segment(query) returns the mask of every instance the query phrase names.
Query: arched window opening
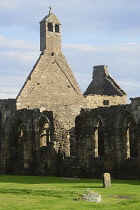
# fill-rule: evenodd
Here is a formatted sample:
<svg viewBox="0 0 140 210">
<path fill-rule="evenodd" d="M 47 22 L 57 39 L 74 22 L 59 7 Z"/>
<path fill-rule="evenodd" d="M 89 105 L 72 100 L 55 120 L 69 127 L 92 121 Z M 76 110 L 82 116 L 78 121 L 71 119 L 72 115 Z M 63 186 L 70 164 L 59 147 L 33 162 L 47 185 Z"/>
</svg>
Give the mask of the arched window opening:
<svg viewBox="0 0 140 210">
<path fill-rule="evenodd" d="M 127 147 L 123 149 L 125 150 L 123 151 L 126 151 L 126 158 L 138 158 L 138 148 L 137 137 L 136 124 L 133 118 L 131 117 L 129 117 L 126 121 L 125 131 L 124 136 L 124 141 L 125 139 L 124 144 L 125 142 L 124 147 Z"/>
<path fill-rule="evenodd" d="M 53 24 L 52 23 L 48 23 L 48 31 L 53 32 Z"/>
<path fill-rule="evenodd" d="M 24 124 L 22 120 L 21 119 L 17 119 L 16 121 L 16 125 L 17 139 L 17 143 L 16 147 L 17 145 L 18 157 L 20 157 L 21 160 L 23 157 L 23 152 L 24 148 L 23 143 L 23 126 Z"/>
<path fill-rule="evenodd" d="M 23 136 L 23 126 L 24 124 L 22 120 L 18 119 L 17 121 L 17 125 L 18 137 L 19 141 L 21 141 L 21 139 Z"/>
<path fill-rule="evenodd" d="M 45 122 L 42 127 L 41 129 L 40 127 L 40 147 L 47 146 L 50 140 L 49 127 L 49 123 L 47 122 Z"/>
<path fill-rule="evenodd" d="M 104 157 L 105 153 L 104 142 L 104 132 L 103 125 L 100 119 L 99 119 L 97 123 L 97 126 L 95 130 L 94 141 L 95 139 L 95 157 Z"/>
<path fill-rule="evenodd" d="M 132 118 L 129 119 L 128 128 L 129 134 L 130 148 L 130 157 L 132 157 L 137 158 L 138 156 L 138 148 L 137 139 L 136 128 L 136 124 Z"/>
<path fill-rule="evenodd" d="M 79 138 L 83 128 L 83 119 L 79 116 L 77 116 L 75 120 L 75 131 L 77 141 L 78 139 Z"/>
<path fill-rule="evenodd" d="M 104 135 L 102 123 L 103 122 L 99 121 L 98 128 L 98 156 L 101 157 L 99 156 L 104 157 L 105 153 L 104 142 Z"/>
<path fill-rule="evenodd" d="M 55 32 L 58 33 L 60 32 L 59 25 L 57 24 L 55 24 Z"/>
<path fill-rule="evenodd" d="M 37 129 L 36 127 L 38 134 L 39 141 L 38 144 L 39 142 L 39 147 L 43 147 L 47 146 L 50 141 L 50 122 L 48 118 L 44 115 L 41 115 L 38 119 L 36 123 Z"/>
</svg>

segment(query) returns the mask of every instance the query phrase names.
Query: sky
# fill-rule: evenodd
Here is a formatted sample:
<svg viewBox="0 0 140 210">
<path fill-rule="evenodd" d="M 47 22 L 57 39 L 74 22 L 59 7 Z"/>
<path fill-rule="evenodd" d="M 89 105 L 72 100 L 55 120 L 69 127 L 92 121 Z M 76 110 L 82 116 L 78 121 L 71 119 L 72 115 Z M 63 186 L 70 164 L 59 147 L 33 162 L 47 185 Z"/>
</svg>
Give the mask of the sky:
<svg viewBox="0 0 140 210">
<path fill-rule="evenodd" d="M 92 79 L 93 66 L 100 65 L 108 65 L 109 73 L 128 95 L 128 98 L 139 97 L 140 95 L 140 0 L 85 0 L 27 0 L 0 0 L 0 99 L 11 98 L 15 98 L 20 90 L 33 67 L 40 54 L 40 41 L 39 23 L 49 12 L 49 6 L 52 6 L 52 11 L 58 18 L 62 24 L 62 52 L 64 53 L 82 91 L 84 92 Z"/>
</svg>

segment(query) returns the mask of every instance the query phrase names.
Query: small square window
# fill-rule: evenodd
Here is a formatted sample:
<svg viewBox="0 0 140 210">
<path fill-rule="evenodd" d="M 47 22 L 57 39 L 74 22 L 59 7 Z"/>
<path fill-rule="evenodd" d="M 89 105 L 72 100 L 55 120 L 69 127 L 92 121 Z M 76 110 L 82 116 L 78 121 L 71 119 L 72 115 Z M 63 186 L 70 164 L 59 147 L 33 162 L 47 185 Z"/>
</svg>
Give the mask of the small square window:
<svg viewBox="0 0 140 210">
<path fill-rule="evenodd" d="M 109 105 L 109 100 L 104 100 L 103 103 L 103 105 Z"/>
<path fill-rule="evenodd" d="M 54 56 L 55 53 L 53 52 L 52 51 L 51 56 Z"/>
</svg>

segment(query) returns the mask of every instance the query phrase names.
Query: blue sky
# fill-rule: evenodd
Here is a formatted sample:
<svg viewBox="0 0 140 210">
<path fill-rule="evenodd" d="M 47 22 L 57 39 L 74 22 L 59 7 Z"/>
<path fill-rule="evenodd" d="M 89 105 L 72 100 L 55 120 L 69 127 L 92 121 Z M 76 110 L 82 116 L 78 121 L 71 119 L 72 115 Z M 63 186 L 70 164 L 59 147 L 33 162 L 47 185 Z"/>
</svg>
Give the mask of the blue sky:
<svg viewBox="0 0 140 210">
<path fill-rule="evenodd" d="M 62 24 L 62 48 L 68 62 L 74 73 L 82 92 L 84 92 L 92 78 L 92 67 L 96 65 L 107 65 L 109 69 L 109 73 L 128 94 L 128 98 L 140 96 L 140 13 L 140 0 L 85 0 L 40 0 L 27 0 L 0 0 L 0 83 L 0 98 L 15 98 L 35 63 L 40 53 L 39 48 L 39 22 L 49 13 L 49 6 L 53 6 L 53 12 L 58 18 Z"/>
</svg>

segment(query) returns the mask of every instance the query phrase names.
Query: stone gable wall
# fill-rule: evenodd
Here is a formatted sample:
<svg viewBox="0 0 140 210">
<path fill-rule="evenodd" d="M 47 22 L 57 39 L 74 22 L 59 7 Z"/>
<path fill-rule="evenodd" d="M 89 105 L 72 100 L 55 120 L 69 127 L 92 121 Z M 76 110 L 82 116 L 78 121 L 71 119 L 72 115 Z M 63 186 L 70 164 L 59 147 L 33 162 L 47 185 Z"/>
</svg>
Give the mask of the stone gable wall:
<svg viewBox="0 0 140 210">
<path fill-rule="evenodd" d="M 113 95 L 115 96 L 99 95 L 87 95 L 85 96 L 86 104 L 86 108 L 89 109 L 97 108 L 101 106 L 110 107 L 108 106 L 126 104 L 126 96 L 124 95 L 125 96 L 121 96 Z M 104 104 L 106 100 L 107 102 L 108 100 L 108 105 L 106 105 Z"/>
<path fill-rule="evenodd" d="M 81 107 L 84 107 L 84 98 L 81 92 L 72 72 L 68 65 L 64 56 L 63 55 L 55 57 L 48 57 L 44 53 L 40 58 L 38 62 L 32 72 L 29 76 L 24 86 L 19 94 L 17 98 L 17 109 L 27 108 L 28 109 L 40 108 L 42 110 L 49 110 L 54 112 L 61 122 L 64 122 L 64 126 L 67 126 L 67 128 L 74 125 L 74 119 L 79 112 Z"/>
</svg>

